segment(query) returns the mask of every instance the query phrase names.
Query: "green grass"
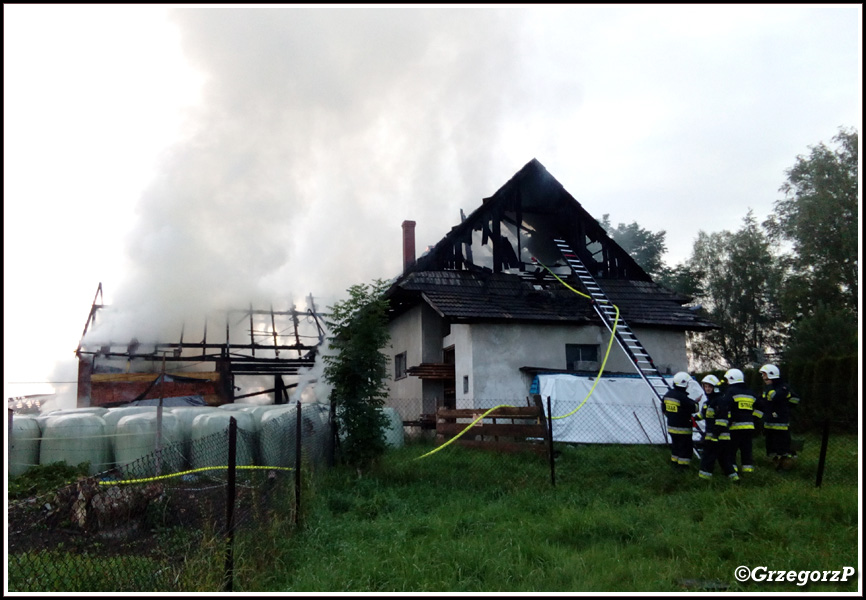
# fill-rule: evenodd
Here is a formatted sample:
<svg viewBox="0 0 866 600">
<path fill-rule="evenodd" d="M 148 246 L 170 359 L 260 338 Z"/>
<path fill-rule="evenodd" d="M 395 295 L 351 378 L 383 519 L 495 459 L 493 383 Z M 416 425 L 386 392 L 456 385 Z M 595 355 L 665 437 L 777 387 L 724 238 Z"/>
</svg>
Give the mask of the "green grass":
<svg viewBox="0 0 866 600">
<path fill-rule="evenodd" d="M 417 461 L 431 446 L 415 445 L 391 452 L 375 469 L 358 480 L 356 473 L 337 468 L 321 474 L 304 497 L 303 528 L 268 545 L 277 566 L 244 573 L 242 591 L 325 592 L 662 592 L 722 589 L 734 592 L 811 592 L 858 591 L 856 576 L 845 583 L 738 583 L 733 576 L 736 566 L 765 567 L 770 570 L 836 570 L 859 564 L 856 453 L 851 472 L 829 471 L 821 488 L 814 487 L 818 442 L 809 439 L 794 471 L 779 474 L 766 465 L 735 486 L 717 471 L 714 481 L 699 480 L 696 465 L 687 473 L 672 472 L 665 448 L 596 446 L 564 447 L 557 461 L 556 486 L 552 487 L 547 461 L 531 455 L 497 455 L 453 447 Z M 840 445 L 837 436 L 832 452 L 848 457 L 857 449 L 855 437 Z M 756 439 L 756 456 L 763 455 Z"/>
<path fill-rule="evenodd" d="M 451 447 L 417 460 L 434 447 L 422 443 L 389 452 L 375 468 L 359 479 L 354 469 L 322 469 L 303 480 L 300 528 L 294 524 L 292 487 L 281 488 L 256 528 L 240 526 L 235 537 L 234 592 L 676 592 L 714 590 L 733 592 L 859 592 L 859 578 L 847 582 L 785 583 L 736 582 L 733 571 L 740 565 L 778 570 L 832 571 L 859 564 L 857 437 L 832 436 L 823 486 L 814 486 L 820 440 L 808 435 L 794 471 L 778 473 L 761 459 L 758 470 L 734 486 L 717 470 L 714 481 L 699 480 L 695 463 L 686 474 L 671 470 L 667 448 L 638 446 L 558 446 L 555 487 L 551 485 L 548 461 L 535 455 L 503 455 Z M 158 551 L 148 556 L 98 556 L 85 546 L 8 557 L 9 591 L 220 591 L 225 563 L 225 546 L 219 531 L 176 528 L 160 532 Z M 50 485 L 55 475 L 64 481 L 72 474 L 53 468 L 20 480 L 21 492 Z M 763 458 L 762 440 L 755 440 L 756 457 Z"/>
</svg>

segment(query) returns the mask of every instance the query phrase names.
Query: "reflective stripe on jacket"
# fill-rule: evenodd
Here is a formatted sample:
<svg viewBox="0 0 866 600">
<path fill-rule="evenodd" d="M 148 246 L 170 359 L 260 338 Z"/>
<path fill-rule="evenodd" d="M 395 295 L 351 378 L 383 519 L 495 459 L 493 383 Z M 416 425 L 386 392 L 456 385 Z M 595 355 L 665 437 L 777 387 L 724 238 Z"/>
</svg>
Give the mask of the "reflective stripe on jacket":
<svg viewBox="0 0 866 600">
<path fill-rule="evenodd" d="M 669 433 L 676 434 L 686 434 L 691 435 L 692 431 L 692 427 L 691 418 L 696 409 L 696 403 L 688 395 L 684 390 L 674 387 L 667 392 L 661 400 L 662 409 L 667 421 L 667 429 Z"/>
<path fill-rule="evenodd" d="M 729 404 L 730 408 L 730 420 L 729 431 L 753 430 L 755 418 L 759 419 L 763 416 L 763 412 L 760 408 L 758 400 L 752 391 L 743 383 L 737 383 L 729 386 L 725 393 L 725 402 Z"/>
<path fill-rule="evenodd" d="M 764 387 L 763 395 L 765 410 L 765 429 L 785 431 L 789 428 L 790 416 L 791 409 L 799 404 L 799 398 L 791 389 L 788 385 L 778 380 L 774 380 L 770 385 Z"/>
</svg>

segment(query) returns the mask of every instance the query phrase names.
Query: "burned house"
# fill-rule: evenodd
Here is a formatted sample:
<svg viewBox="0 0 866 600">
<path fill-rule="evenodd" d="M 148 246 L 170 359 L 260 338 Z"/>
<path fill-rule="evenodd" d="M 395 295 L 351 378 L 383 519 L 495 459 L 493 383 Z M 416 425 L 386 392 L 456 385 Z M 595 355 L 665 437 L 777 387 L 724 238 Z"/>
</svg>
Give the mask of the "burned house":
<svg viewBox="0 0 866 600">
<path fill-rule="evenodd" d="M 716 328 L 686 305 L 690 299 L 659 286 L 538 161 L 532 160 L 416 261 L 413 221 L 403 222 L 404 270 L 386 292 L 390 305 L 391 363 L 390 396 L 406 421 L 433 414 L 437 408 L 484 408 L 523 401 L 539 373 L 596 373 L 600 367 L 611 335 L 611 320 L 595 310 L 606 301 L 618 308 L 620 333 L 635 336 L 634 341 L 617 339 L 606 363 L 605 374 L 636 374 L 650 381 L 687 368 L 686 332 Z M 645 374 L 637 371 L 639 363 L 648 363 Z M 582 296 L 569 289 L 565 284 L 586 295 Z"/>
<path fill-rule="evenodd" d="M 210 335 L 206 317 L 192 340 L 189 328 L 182 326 L 174 340 L 151 340 L 146 330 L 131 340 L 115 341 L 88 334 L 100 320 L 107 319 L 100 283 L 76 353 L 78 361 L 77 407 L 160 403 L 173 404 L 204 404 L 216 406 L 256 396 L 254 402 L 281 404 L 286 403 L 300 373 L 313 367 L 318 350 L 325 338 L 324 321 L 310 296 L 307 310 L 299 310 L 294 307 L 284 310 L 247 308 L 224 311 L 215 329 L 212 322 Z"/>
</svg>

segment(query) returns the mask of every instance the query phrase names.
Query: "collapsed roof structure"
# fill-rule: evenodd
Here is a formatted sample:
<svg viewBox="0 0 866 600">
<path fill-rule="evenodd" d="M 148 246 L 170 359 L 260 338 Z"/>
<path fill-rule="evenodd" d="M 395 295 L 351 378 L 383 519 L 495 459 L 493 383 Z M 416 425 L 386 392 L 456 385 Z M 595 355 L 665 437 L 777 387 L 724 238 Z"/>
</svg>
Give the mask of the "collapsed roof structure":
<svg viewBox="0 0 866 600">
<path fill-rule="evenodd" d="M 115 406 L 155 399 L 200 396 L 208 405 L 222 405 L 245 397 L 273 394 L 273 404 L 288 403 L 288 390 L 297 386 L 297 382 L 287 382 L 283 377 L 295 377 L 314 366 L 318 349 L 325 339 L 324 316 L 317 311 L 312 296 L 308 296 L 308 308 L 302 312 L 293 306 L 287 310 L 246 308 L 224 310 L 224 319 L 208 339 L 208 319 L 204 319 L 201 338 L 192 341 L 182 325 L 175 340 L 152 340 L 139 342 L 138 338 L 121 341 L 99 339 L 89 334 L 108 308 L 103 302 L 100 282 L 76 352 L 79 361 L 77 406 Z M 254 392 L 237 395 L 239 377 L 253 383 Z M 262 381 L 273 382 L 272 387 L 261 385 Z M 244 336 L 239 337 L 239 326 Z"/>
</svg>

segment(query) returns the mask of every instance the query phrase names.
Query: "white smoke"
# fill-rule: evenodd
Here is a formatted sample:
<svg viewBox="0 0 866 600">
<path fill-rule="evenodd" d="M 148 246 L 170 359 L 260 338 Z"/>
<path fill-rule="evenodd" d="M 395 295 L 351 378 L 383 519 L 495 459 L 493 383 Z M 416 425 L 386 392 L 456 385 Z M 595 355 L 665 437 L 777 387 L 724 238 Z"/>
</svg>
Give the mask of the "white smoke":
<svg viewBox="0 0 866 600">
<path fill-rule="evenodd" d="M 290 398 L 290 402 L 317 402 L 323 404 L 329 404 L 332 385 L 324 378 L 325 356 L 335 356 L 336 353 L 326 340 L 319 348 L 312 368 L 299 371 L 297 385 Z M 326 331 L 326 339 L 330 338 L 330 333 Z"/>
<path fill-rule="evenodd" d="M 192 119 L 189 137 L 166 155 L 161 171 L 138 203 L 136 225 L 127 244 L 131 265 L 124 287 L 115 293 L 115 314 L 108 336 L 119 341 L 135 337 L 176 338 L 182 323 L 200 325 L 206 314 L 228 308 L 282 302 L 312 294 L 317 298 L 336 299 L 351 285 L 394 276 L 401 268 L 401 223 L 406 217 L 419 221 L 418 233 L 437 240 L 457 221 L 460 207 L 472 207 L 532 157 L 527 155 L 506 174 L 489 172 L 504 112 L 517 111 L 529 92 L 515 85 L 520 64 L 518 14 L 485 8 L 442 11 L 434 8 L 338 10 L 289 7 L 259 10 L 226 8 L 174 10 L 186 55 L 205 77 L 202 108 Z"/>
</svg>

